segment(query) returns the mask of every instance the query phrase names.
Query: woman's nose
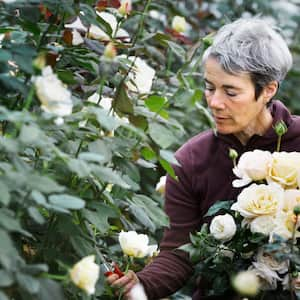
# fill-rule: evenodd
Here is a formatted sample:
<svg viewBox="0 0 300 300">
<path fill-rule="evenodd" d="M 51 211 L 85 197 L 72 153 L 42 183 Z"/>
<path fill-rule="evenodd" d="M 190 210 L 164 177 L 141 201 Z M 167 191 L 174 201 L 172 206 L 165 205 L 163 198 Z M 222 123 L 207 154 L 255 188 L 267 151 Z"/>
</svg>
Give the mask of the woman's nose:
<svg viewBox="0 0 300 300">
<path fill-rule="evenodd" d="M 224 109 L 225 107 L 224 98 L 223 100 L 224 95 L 221 95 L 223 94 L 217 91 L 214 91 L 214 93 L 208 97 L 208 104 L 211 109 L 215 109 L 217 110 Z"/>
</svg>

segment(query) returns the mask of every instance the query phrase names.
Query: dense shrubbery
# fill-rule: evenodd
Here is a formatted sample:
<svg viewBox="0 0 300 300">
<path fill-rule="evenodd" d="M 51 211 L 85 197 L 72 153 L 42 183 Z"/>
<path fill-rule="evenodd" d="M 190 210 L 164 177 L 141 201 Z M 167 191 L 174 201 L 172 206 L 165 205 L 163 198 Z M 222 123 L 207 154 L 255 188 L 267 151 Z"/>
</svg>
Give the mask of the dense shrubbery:
<svg viewBox="0 0 300 300">
<path fill-rule="evenodd" d="M 86 295 L 68 281 L 68 269 L 85 255 L 96 254 L 96 261 L 100 264 L 98 252 L 125 265 L 116 237 L 120 231 L 134 230 L 148 234 L 154 240 L 159 240 L 162 227 L 169 223 L 162 209 L 163 198 L 154 189 L 160 176 L 167 172 L 174 177 L 170 163 L 176 163 L 172 152 L 189 137 L 208 127 L 211 121 L 202 98 L 200 64 L 201 54 L 209 41 L 207 35 L 229 19 L 238 17 L 247 11 L 250 15 L 259 12 L 274 14 L 271 4 L 263 1 L 201 1 L 133 1 L 131 14 L 120 14 L 115 1 L 95 1 L 19 0 L 0 3 L 1 40 L 0 59 L 1 114 L 0 160 L 0 277 L 0 299 L 86 299 Z M 295 110 L 300 110 L 295 98 L 299 72 L 296 66 L 282 90 L 283 96 Z M 174 15 L 184 16 L 190 26 L 181 34 L 171 27 Z M 94 298 L 113 299 L 101 276 Z M 299 17 L 293 17 L 295 23 L 287 24 L 295 35 L 291 42 L 294 50 L 299 52 L 297 32 Z M 146 262 L 138 260 L 133 267 L 140 268 Z"/>
</svg>

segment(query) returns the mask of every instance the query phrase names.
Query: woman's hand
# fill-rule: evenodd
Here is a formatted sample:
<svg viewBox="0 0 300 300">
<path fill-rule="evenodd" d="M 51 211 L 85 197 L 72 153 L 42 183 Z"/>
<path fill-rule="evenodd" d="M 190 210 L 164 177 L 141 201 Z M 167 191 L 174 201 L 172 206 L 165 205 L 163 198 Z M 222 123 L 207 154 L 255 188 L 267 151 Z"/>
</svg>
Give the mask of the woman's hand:
<svg viewBox="0 0 300 300">
<path fill-rule="evenodd" d="M 123 294 L 124 294 L 126 300 L 135 300 L 130 297 L 130 292 L 134 285 L 135 286 L 138 282 L 139 284 L 139 280 L 136 274 L 131 270 L 130 270 L 120 278 L 117 274 L 113 274 L 107 277 L 107 283 L 112 287 L 118 290 Z"/>
</svg>

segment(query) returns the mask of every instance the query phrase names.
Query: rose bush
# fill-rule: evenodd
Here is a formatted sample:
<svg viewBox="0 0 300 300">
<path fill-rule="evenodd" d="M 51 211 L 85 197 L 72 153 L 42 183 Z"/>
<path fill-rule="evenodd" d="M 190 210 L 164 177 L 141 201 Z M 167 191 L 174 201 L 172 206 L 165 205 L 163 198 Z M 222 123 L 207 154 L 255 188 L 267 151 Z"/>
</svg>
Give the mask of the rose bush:
<svg viewBox="0 0 300 300">
<path fill-rule="evenodd" d="M 8 0 L 0 2 L 0 94 L 0 194 L 0 270 L 1 274 L 0 299 L 86 299 L 86 293 L 69 282 L 66 276 L 68 270 L 82 258 L 95 255 L 95 264 L 101 265 L 100 254 L 109 260 L 118 261 L 123 269 L 127 262 L 122 260 L 122 251 L 118 244 L 118 232 L 133 230 L 150 235 L 152 240 L 160 238 L 162 227 L 169 225 L 163 210 L 163 198 L 154 188 L 160 177 L 166 174 L 175 177 L 171 164 L 178 164 L 172 152 L 190 137 L 212 125 L 202 97 L 200 62 L 203 51 L 210 41 L 204 37 L 224 23 L 223 17 L 235 18 L 245 12 L 254 13 L 271 11 L 261 1 L 243 2 L 244 8 L 217 1 L 183 1 L 178 5 L 173 1 L 150 0 L 144 1 L 109 1 Z M 101 272 L 92 297 L 96 299 L 115 299 L 114 294 L 106 287 Z M 297 91 L 294 76 L 291 80 L 293 88 L 282 85 L 290 99 L 296 99 Z M 176 15 L 187 23 L 172 28 L 172 21 Z M 297 45 L 297 37 L 290 40 Z M 136 264 L 136 270 L 144 266 Z M 290 31 L 293 24 L 287 24 Z M 276 14 L 282 10 L 274 9 Z"/>
</svg>

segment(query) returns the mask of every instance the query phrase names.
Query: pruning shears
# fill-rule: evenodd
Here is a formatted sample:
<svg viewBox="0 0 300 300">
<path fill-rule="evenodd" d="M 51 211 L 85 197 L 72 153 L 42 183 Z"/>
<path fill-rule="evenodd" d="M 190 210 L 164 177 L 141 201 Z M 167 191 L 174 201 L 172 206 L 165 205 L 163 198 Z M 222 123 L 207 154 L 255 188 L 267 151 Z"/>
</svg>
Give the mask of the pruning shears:
<svg viewBox="0 0 300 300">
<path fill-rule="evenodd" d="M 124 274 L 120 269 L 116 262 L 109 263 L 98 249 L 98 255 L 100 259 L 102 262 L 102 266 L 104 275 L 107 277 L 114 274 L 118 275 L 120 278 L 124 276 Z"/>
</svg>

